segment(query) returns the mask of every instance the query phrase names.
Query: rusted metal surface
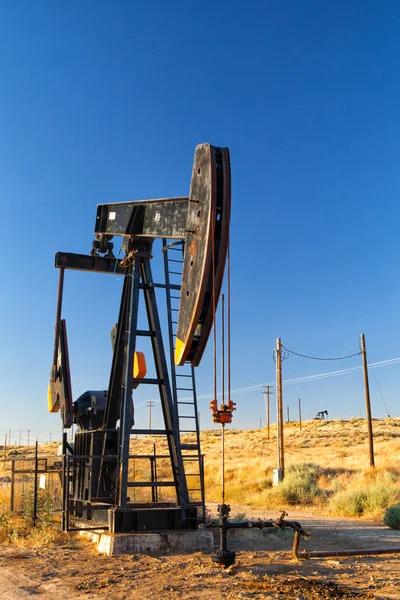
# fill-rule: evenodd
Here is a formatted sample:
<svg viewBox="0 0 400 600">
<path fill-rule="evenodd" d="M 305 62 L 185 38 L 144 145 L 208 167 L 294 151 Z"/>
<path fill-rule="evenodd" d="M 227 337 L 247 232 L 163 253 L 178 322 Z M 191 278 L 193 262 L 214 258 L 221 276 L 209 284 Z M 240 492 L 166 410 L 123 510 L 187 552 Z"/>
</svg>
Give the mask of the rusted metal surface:
<svg viewBox="0 0 400 600">
<path fill-rule="evenodd" d="M 56 326 L 57 336 L 55 343 L 57 350 L 56 360 L 53 364 L 52 373 L 49 385 L 49 391 L 51 398 L 51 412 L 56 412 L 61 411 L 63 427 L 67 428 L 71 427 L 73 422 L 72 407 L 72 388 L 71 384 L 66 324 L 65 320 L 57 321 L 58 326 Z"/>
<path fill-rule="evenodd" d="M 310 559 L 313 558 L 323 558 L 336 557 L 357 556 L 382 555 L 396 554 L 400 554 L 400 547 L 395 548 L 387 549 L 369 549 L 363 550 L 363 549 L 347 551 L 310 551 L 304 550 L 300 553 L 298 551 L 295 554 L 296 558 Z"/>
<path fill-rule="evenodd" d="M 217 306 L 222 286 L 228 248 L 231 206 L 230 156 L 228 148 L 216 148 L 215 152 L 216 174 L 216 208 L 214 226 L 214 283 L 212 280 L 212 274 L 210 271 L 204 297 L 203 304 L 198 323 L 201 327 L 200 334 L 198 341 L 194 340 L 195 344 L 192 362 L 193 366 L 198 366 L 204 352 L 213 323 L 213 309 L 212 304 L 209 300 L 209 296 L 211 289 L 213 283 L 213 293 L 215 296 Z"/>
<path fill-rule="evenodd" d="M 282 511 L 281 515 L 274 521 L 266 521 L 261 519 L 249 521 L 233 522 L 228 521 L 230 510 L 230 506 L 226 504 L 222 504 L 218 506 L 218 513 L 220 517 L 220 549 L 213 553 L 212 558 L 213 561 L 225 567 L 232 565 L 235 561 L 235 552 L 227 550 L 227 533 L 229 529 L 242 529 L 255 528 L 262 529 L 266 528 L 287 529 L 292 529 L 295 533 L 294 542 L 292 551 L 296 559 L 298 550 L 300 536 L 306 540 L 310 538 L 310 534 L 304 530 L 300 523 L 296 521 L 285 521 L 286 512 Z"/>
<path fill-rule="evenodd" d="M 67 269 L 93 272 L 97 272 L 123 275 L 125 271 L 124 267 L 120 265 L 120 261 L 114 258 L 105 257 L 97 255 L 86 255 L 73 253 L 57 252 L 55 256 L 55 267 L 61 270 Z"/>
<path fill-rule="evenodd" d="M 218 423 L 223 425 L 231 423 L 233 415 L 233 413 L 236 409 L 236 403 L 228 399 L 228 404 L 221 403 L 219 409 L 218 406 L 217 400 L 213 399 L 209 404 L 212 412 L 213 422 Z"/>
<path fill-rule="evenodd" d="M 193 366 L 198 366 L 206 346 L 214 319 L 215 306 L 213 306 L 213 297 L 218 302 L 222 284 L 227 251 L 230 213 L 230 173 L 229 152 L 228 148 L 219 148 L 205 144 L 197 146 L 193 167 L 188 218 L 186 247 L 182 281 L 181 308 L 178 320 L 177 337 L 180 341 L 176 355 L 176 364 L 182 364 L 189 360 Z M 207 222 L 203 222 L 203 229 L 198 220 L 204 216 L 206 210 Z"/>
<path fill-rule="evenodd" d="M 177 329 L 177 340 L 175 356 L 175 364 L 180 365 L 192 360 L 199 333 L 203 334 L 198 329 L 200 319 L 211 272 L 212 244 L 212 224 L 215 218 L 217 201 L 216 196 L 216 179 L 215 148 L 208 144 L 203 144 L 196 147 L 193 166 L 187 216 L 185 249 L 182 276 L 181 298 Z"/>
<path fill-rule="evenodd" d="M 59 333 L 61 317 L 63 295 L 64 279 L 65 271 L 64 273 L 64 268 L 60 268 L 59 276 L 58 289 L 57 301 L 56 312 L 56 320 L 54 336 L 54 340 L 53 359 L 51 377 L 52 381 L 56 380 L 57 372 L 58 346 L 59 344 Z"/>
<path fill-rule="evenodd" d="M 395 548 L 375 549 L 361 549 L 353 550 L 331 551 L 310 551 L 303 549 L 300 553 L 299 547 L 301 532 L 296 529 L 292 549 L 293 554 L 296 559 L 328 558 L 339 557 L 366 556 L 381 555 L 400 554 L 400 547 Z M 306 536 L 305 539 L 309 539 Z"/>
<path fill-rule="evenodd" d="M 178 197 L 176 198 L 169 198 L 105 204 L 98 205 L 95 226 L 96 235 L 148 237 L 155 238 L 171 238 L 186 239 L 188 197 Z"/>
</svg>

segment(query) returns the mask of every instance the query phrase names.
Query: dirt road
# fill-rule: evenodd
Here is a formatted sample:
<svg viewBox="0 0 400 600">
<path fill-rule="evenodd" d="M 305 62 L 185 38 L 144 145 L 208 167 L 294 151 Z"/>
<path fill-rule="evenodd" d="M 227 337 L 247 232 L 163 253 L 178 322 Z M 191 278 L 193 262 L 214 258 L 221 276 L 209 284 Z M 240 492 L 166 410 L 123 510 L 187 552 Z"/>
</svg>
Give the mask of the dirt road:
<svg viewBox="0 0 400 600">
<path fill-rule="evenodd" d="M 237 551 L 237 564 L 226 571 L 212 564 L 210 557 L 202 553 L 155 556 L 141 555 L 122 555 L 109 558 L 98 554 L 90 542 L 74 536 L 65 544 L 42 549 L 36 548 L 17 549 L 6 545 L 0 546 L 0 600 L 13 600 L 37 597 L 46 600 L 94 600 L 167 599 L 206 600 L 248 598 L 262 598 L 286 600 L 301 600 L 322 598 L 398 600 L 400 596 L 400 555 L 295 561 L 290 552 L 292 540 L 289 533 L 268 536 L 258 543 L 250 543 L 232 539 L 229 546 Z M 377 524 L 346 519 L 323 518 L 293 513 L 290 518 L 299 520 L 305 529 L 312 533 L 311 541 L 300 544 L 310 550 L 400 547 L 400 534 Z"/>
</svg>

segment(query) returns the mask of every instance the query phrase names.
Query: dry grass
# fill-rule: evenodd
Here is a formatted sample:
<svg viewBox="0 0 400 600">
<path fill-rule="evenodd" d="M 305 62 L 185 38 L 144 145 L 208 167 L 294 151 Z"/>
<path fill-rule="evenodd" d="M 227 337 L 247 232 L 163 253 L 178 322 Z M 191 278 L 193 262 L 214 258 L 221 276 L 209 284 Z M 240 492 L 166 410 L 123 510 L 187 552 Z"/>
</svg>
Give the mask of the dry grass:
<svg viewBox="0 0 400 600">
<path fill-rule="evenodd" d="M 381 518 L 386 507 L 400 503 L 400 443 L 400 419 L 374 420 L 373 425 L 376 469 L 369 469 L 369 455 L 366 422 L 362 419 L 352 419 L 348 421 L 310 421 L 303 424 L 301 432 L 297 423 L 285 424 L 285 449 L 286 481 L 276 488 L 272 488 L 272 471 L 276 466 L 277 459 L 276 426 L 271 427 L 269 442 L 265 430 L 241 431 L 227 430 L 225 434 L 226 460 L 226 490 L 228 500 L 233 503 L 268 508 L 311 507 L 314 511 L 337 514 Z M 221 471 L 221 444 L 219 431 L 202 432 L 202 448 L 205 455 L 207 500 L 220 501 Z M 305 465 L 309 465 L 309 475 L 304 474 Z"/>
<path fill-rule="evenodd" d="M 400 502 L 400 419 L 373 420 L 376 470 L 370 470 L 366 420 L 360 419 L 304 422 L 300 431 L 297 423 L 284 424 L 286 482 L 276 488 L 272 488 L 272 473 L 277 461 L 276 426 L 271 426 L 268 441 L 266 429 L 248 430 L 225 429 L 225 476 L 227 501 L 240 505 L 269 508 L 308 507 L 315 511 L 349 515 L 357 515 L 381 517 L 386 508 Z M 201 437 L 203 453 L 205 457 L 205 474 L 206 498 L 208 502 L 219 502 L 221 498 L 221 429 L 203 431 Z M 169 453 L 163 437 L 133 438 L 131 442 L 131 452 L 135 454 L 152 454 L 156 443 L 157 454 Z M 40 447 L 40 455 L 56 455 L 57 444 L 49 444 Z M 33 455 L 34 448 L 16 448 L 20 455 Z M 188 443 L 194 440 L 188 434 L 183 440 Z"/>
<path fill-rule="evenodd" d="M 288 508 L 294 506 L 320 512 L 356 516 L 381 517 L 386 507 L 399 502 L 400 486 L 400 419 L 373 420 L 373 425 L 376 469 L 370 469 L 366 421 L 362 419 L 352 419 L 348 421 L 310 421 L 303 423 L 301 432 L 297 423 L 285 424 L 285 451 L 286 481 L 276 488 L 272 488 L 272 473 L 277 461 L 276 426 L 271 426 L 269 441 L 265 429 L 249 430 L 225 429 L 225 467 L 226 497 L 229 502 L 246 506 L 269 508 Z M 202 431 L 202 451 L 205 456 L 205 474 L 206 498 L 209 503 L 221 501 L 221 429 Z M 153 443 L 157 443 L 157 452 L 168 451 L 160 438 L 132 440 L 132 450 L 136 453 L 152 453 Z M 185 442 L 194 441 L 186 435 Z"/>
</svg>

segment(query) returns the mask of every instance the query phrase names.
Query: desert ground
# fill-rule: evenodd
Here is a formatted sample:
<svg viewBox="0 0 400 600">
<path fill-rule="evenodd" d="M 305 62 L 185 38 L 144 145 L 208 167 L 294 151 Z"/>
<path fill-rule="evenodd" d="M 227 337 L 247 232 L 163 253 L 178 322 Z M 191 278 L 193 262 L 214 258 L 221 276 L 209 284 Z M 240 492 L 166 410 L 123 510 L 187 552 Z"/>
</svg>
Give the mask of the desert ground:
<svg viewBox="0 0 400 600">
<path fill-rule="evenodd" d="M 291 553 L 293 537 L 291 532 L 278 532 L 250 542 L 231 537 L 229 547 L 237 552 L 237 564 L 225 570 L 212 563 L 210 555 L 202 553 L 169 553 L 162 555 L 123 555 L 107 557 L 98 553 L 91 542 L 77 535 L 57 532 L 25 533 L 12 538 L 5 536 L 4 529 L 0 549 L 0 598 L 7 600 L 38 597 L 44 599 L 105 599 L 110 600 L 164 598 L 168 599 L 261 598 L 277 599 L 356 598 L 400 599 L 400 555 L 341 557 L 320 559 L 296 560 Z M 300 547 L 309 550 L 356 550 L 400 547 L 400 531 L 387 527 L 382 521 L 387 506 L 400 502 L 399 465 L 400 419 L 374 420 L 376 470 L 369 469 L 365 420 L 354 419 L 349 421 L 312 421 L 304 423 L 301 432 L 297 423 L 285 424 L 286 463 L 288 467 L 288 484 L 282 492 L 271 486 L 271 476 L 276 460 L 275 427 L 271 428 L 269 441 L 265 429 L 250 431 L 226 430 L 226 493 L 233 518 L 276 518 L 282 508 L 289 513 L 289 519 L 298 520 L 311 535 L 310 541 L 301 541 Z M 220 494 L 220 430 L 203 431 L 202 445 L 205 456 L 208 520 L 215 518 Z M 136 452 L 146 452 L 146 441 L 132 440 Z M 54 454 L 56 445 L 41 447 L 41 454 Z M 4 494 L 0 532 L 7 510 Z M 32 448 L 17 448 L 21 454 L 32 453 Z M 301 487 L 298 478 L 310 485 Z"/>
</svg>

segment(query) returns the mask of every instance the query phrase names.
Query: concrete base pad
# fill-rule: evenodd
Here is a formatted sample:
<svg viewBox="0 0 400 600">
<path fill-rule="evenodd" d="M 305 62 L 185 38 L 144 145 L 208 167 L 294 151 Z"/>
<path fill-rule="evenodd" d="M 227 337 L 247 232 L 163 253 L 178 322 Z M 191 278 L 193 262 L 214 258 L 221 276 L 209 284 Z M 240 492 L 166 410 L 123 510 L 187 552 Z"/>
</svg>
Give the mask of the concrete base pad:
<svg viewBox="0 0 400 600">
<path fill-rule="evenodd" d="M 109 556 L 117 554 L 131 554 L 155 552 L 182 551 L 206 551 L 211 552 L 214 548 L 214 539 L 211 531 L 204 529 L 192 530 L 170 531 L 158 533 L 129 533 L 115 534 L 107 532 L 96 532 L 82 531 L 81 534 L 92 539 L 96 545 L 99 552 L 107 554 Z"/>
</svg>

